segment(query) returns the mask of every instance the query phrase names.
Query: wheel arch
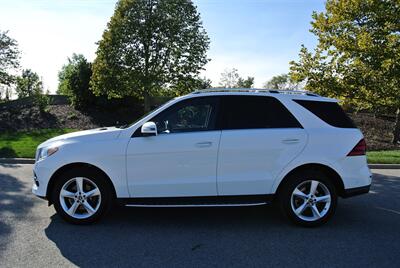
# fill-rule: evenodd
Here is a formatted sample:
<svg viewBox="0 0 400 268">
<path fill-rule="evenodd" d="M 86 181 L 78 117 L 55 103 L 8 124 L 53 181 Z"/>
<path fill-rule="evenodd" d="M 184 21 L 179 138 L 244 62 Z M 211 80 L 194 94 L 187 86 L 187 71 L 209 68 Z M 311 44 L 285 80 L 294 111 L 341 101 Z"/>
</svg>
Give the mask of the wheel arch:
<svg viewBox="0 0 400 268">
<path fill-rule="evenodd" d="M 332 168 L 326 165 L 318 163 L 306 163 L 308 164 L 303 164 L 294 168 L 286 174 L 280 182 L 275 192 L 278 195 L 292 174 L 294 174 L 297 172 L 301 172 L 307 170 L 317 170 L 322 172 L 330 178 L 339 196 L 343 197 L 345 191 L 344 190 L 344 184 L 342 179 L 338 172 L 336 171 Z"/>
<path fill-rule="evenodd" d="M 103 170 L 96 166 L 88 163 L 80 162 L 76 162 L 74 163 L 70 163 L 63 166 L 59 168 L 54 172 L 49 181 L 46 191 L 46 198 L 49 202 L 49 205 L 53 204 L 52 203 L 51 196 L 51 192 L 54 186 L 55 182 L 57 178 L 58 177 L 66 171 L 70 169 L 83 168 L 92 170 L 101 173 L 104 177 L 111 190 L 114 197 L 115 199 L 116 195 L 116 192 L 115 187 L 107 173 L 103 171 Z"/>
</svg>

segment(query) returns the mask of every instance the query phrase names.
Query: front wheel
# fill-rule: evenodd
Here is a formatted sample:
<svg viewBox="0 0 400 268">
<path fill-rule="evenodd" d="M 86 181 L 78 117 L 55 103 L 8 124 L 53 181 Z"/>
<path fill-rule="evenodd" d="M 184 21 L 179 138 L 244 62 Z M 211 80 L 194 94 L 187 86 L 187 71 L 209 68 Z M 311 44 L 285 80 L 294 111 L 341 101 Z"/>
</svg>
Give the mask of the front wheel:
<svg viewBox="0 0 400 268">
<path fill-rule="evenodd" d="M 101 173 L 90 170 L 80 169 L 71 170 L 63 174 L 58 178 L 53 191 L 53 203 L 58 214 L 66 221 L 75 224 L 88 224 L 96 221 L 107 212 L 112 201 L 110 190 L 106 182 L 104 177 Z"/>
<path fill-rule="evenodd" d="M 281 208 L 291 221 L 299 225 L 310 227 L 317 226 L 327 222 L 334 213 L 337 205 L 337 196 L 335 188 L 327 176 L 321 172 L 303 172 L 292 175 L 284 186 L 280 194 L 280 198 Z"/>
</svg>

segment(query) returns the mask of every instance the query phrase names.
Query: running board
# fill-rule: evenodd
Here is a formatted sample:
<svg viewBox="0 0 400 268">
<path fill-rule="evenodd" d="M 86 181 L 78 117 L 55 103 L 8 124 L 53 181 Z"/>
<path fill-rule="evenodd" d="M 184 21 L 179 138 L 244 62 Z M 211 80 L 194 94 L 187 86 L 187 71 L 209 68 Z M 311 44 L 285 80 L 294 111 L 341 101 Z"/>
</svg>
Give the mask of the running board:
<svg viewBox="0 0 400 268">
<path fill-rule="evenodd" d="M 176 205 L 171 204 L 167 205 L 157 204 L 151 204 L 153 205 L 147 204 L 125 204 L 125 206 L 130 207 L 156 207 L 154 208 L 160 207 L 158 208 L 167 207 L 226 207 L 245 206 L 255 206 L 266 205 L 267 203 L 268 202 L 265 202 L 261 203 L 252 203 L 232 204 L 184 204 L 186 205 L 178 204 L 174 204 Z"/>
<path fill-rule="evenodd" d="M 252 206 L 265 205 L 273 200 L 273 195 L 245 195 L 243 196 L 217 196 L 195 197 L 176 197 L 138 198 L 119 198 L 118 201 L 121 204 L 130 207 L 216 207 L 239 206 Z"/>
</svg>

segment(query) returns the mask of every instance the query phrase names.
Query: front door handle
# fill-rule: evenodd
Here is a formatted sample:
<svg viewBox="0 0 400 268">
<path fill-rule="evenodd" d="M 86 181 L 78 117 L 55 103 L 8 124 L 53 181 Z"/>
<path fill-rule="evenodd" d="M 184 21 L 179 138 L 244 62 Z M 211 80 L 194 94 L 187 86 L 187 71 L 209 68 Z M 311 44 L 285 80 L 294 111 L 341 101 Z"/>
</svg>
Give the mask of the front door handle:
<svg viewBox="0 0 400 268">
<path fill-rule="evenodd" d="M 300 140 L 295 138 L 290 138 L 282 140 L 282 143 L 287 144 L 292 144 L 299 143 Z"/>
<path fill-rule="evenodd" d="M 206 141 L 204 142 L 200 142 L 196 143 L 196 147 L 204 148 L 205 147 L 210 147 L 212 144 L 212 142 Z"/>
</svg>

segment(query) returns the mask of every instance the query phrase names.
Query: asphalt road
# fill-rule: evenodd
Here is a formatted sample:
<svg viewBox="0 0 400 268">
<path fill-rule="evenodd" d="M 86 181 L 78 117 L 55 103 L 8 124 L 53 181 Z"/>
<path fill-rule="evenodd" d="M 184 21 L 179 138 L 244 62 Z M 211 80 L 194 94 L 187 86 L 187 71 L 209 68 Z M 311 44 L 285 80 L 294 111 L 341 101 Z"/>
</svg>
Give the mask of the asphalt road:
<svg viewBox="0 0 400 268">
<path fill-rule="evenodd" d="M 136 267 L 264 267 L 272 266 L 337 267 L 370 266 L 374 267 L 400 267 L 400 170 L 374 170 L 373 188 L 370 194 L 340 201 L 336 215 L 327 225 L 316 229 L 299 228 L 288 223 L 275 207 L 217 208 L 170 208 L 166 209 L 144 208 L 116 208 L 100 223 L 90 226 L 75 226 L 64 223 L 55 213 L 53 207 L 48 207 L 46 202 L 35 197 L 30 193 L 32 165 L 10 165 L 2 164 L 0 168 L 0 267 L 45 267 L 64 266 L 101 267 L 106 266 L 121 267 L 125 266 Z"/>
</svg>

